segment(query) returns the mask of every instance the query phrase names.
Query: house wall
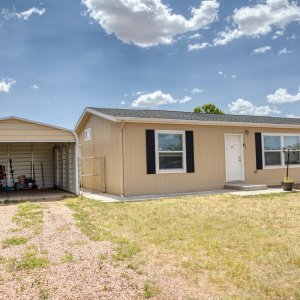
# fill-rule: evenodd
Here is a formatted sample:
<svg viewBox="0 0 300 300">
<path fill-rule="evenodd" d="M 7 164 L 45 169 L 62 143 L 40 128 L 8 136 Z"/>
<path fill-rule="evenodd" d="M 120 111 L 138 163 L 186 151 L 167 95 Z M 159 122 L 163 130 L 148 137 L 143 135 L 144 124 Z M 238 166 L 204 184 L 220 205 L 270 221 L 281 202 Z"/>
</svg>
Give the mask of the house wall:
<svg viewBox="0 0 300 300">
<path fill-rule="evenodd" d="M 24 121 L 15 119 L 7 119 L 5 120 L 0 120 L 0 142 L 14 142 L 12 141 L 20 142 L 20 141 L 24 142 L 29 141 L 29 142 L 58 141 L 66 141 L 75 142 L 76 140 L 74 135 L 72 132 L 47 126 Z"/>
<path fill-rule="evenodd" d="M 121 123 L 116 123 L 99 117 L 94 115 L 90 115 L 85 124 L 78 133 L 79 144 L 81 145 L 81 157 L 98 157 L 105 156 L 105 175 L 106 191 L 107 193 L 120 195 L 123 194 L 123 174 L 122 151 L 122 138 Z M 100 167 L 99 160 L 83 160 L 83 170 L 84 174 L 91 174 L 99 173 Z M 84 181 L 83 184 L 85 188 L 93 190 L 101 190 L 101 180 L 100 175 L 96 177 L 84 177 Z M 91 127 L 91 139 L 85 142 L 85 130 Z"/>
<path fill-rule="evenodd" d="M 245 182 L 250 184 L 259 183 L 263 183 L 269 185 L 279 185 L 283 178 L 286 168 L 256 170 L 256 166 L 255 132 L 267 133 L 295 133 L 300 134 L 300 130 L 295 129 L 267 128 L 231 127 L 203 126 L 177 125 L 153 124 L 144 124 L 126 123 L 124 127 L 124 196 L 134 195 L 168 193 L 191 192 L 196 191 L 222 189 L 226 181 L 225 150 L 225 134 L 242 134 L 244 143 L 244 160 Z M 146 129 L 163 130 L 192 130 L 194 133 L 194 149 L 195 173 L 159 174 L 147 174 L 146 163 Z M 300 183 L 300 167 L 290 168 L 290 175 L 296 182 Z M 249 134 L 245 134 L 245 129 L 249 130 Z"/>
</svg>

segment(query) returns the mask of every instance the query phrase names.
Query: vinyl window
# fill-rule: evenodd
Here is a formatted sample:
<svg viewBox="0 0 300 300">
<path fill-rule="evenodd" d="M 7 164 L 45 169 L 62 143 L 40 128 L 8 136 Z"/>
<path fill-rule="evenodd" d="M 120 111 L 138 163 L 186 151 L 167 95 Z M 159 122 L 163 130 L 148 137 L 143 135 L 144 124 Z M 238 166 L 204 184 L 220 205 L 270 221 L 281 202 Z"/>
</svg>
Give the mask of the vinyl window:
<svg viewBox="0 0 300 300">
<path fill-rule="evenodd" d="M 91 139 L 91 128 L 89 128 L 85 130 L 85 141 L 87 141 Z"/>
<path fill-rule="evenodd" d="M 181 173 L 186 172 L 186 156 L 185 135 L 185 131 L 177 131 L 155 130 L 155 145 L 156 167 L 157 173 Z"/>
<path fill-rule="evenodd" d="M 300 137 L 299 135 L 287 134 L 263 134 L 262 136 L 263 152 L 263 156 L 264 168 L 278 168 L 285 167 L 287 163 L 287 159 L 288 155 L 287 151 L 283 152 L 282 148 L 284 147 L 291 146 L 291 149 L 295 149 L 294 154 L 292 150 L 290 152 L 289 163 L 291 166 L 294 165 L 296 166 L 300 164 L 300 146 L 299 148 Z"/>
</svg>

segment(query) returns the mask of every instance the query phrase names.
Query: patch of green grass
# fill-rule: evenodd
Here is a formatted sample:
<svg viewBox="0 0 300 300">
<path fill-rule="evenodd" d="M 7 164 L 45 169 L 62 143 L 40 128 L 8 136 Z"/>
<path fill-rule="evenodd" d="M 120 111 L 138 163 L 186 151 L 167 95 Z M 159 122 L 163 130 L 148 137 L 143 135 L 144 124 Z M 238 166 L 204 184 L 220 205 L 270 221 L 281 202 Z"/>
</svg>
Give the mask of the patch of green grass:
<svg viewBox="0 0 300 300">
<path fill-rule="evenodd" d="M 17 232 L 23 230 L 20 228 L 11 228 L 10 231 L 13 232 Z"/>
<path fill-rule="evenodd" d="M 143 295 L 144 299 L 148 299 L 153 297 L 157 295 L 158 293 L 159 295 L 159 291 L 158 287 L 157 287 L 155 282 L 153 282 L 147 281 L 144 285 L 144 293 Z"/>
<path fill-rule="evenodd" d="M 16 214 L 13 218 L 12 220 L 16 223 L 20 224 L 24 227 L 22 228 L 27 228 L 39 225 L 44 222 L 43 221 L 43 208 L 45 208 L 41 205 L 36 204 L 28 202 L 26 202 L 26 203 L 18 205 L 18 209 Z"/>
<path fill-rule="evenodd" d="M 33 244 L 31 245 L 29 245 L 25 248 L 28 250 L 37 250 L 37 245 Z"/>
<path fill-rule="evenodd" d="M 39 226 L 35 228 L 33 233 L 36 235 L 40 234 L 42 231 L 42 226 Z"/>
<path fill-rule="evenodd" d="M 6 258 L 4 256 L 0 256 L 0 264 L 4 264 L 6 262 Z"/>
<path fill-rule="evenodd" d="M 9 247 L 10 246 L 17 245 L 26 244 L 30 238 L 22 237 L 13 237 L 15 238 L 10 238 L 3 241 L 2 242 L 2 247 L 5 248 Z"/>
<path fill-rule="evenodd" d="M 49 297 L 49 291 L 45 289 L 39 289 L 39 298 L 42 299 L 48 299 Z"/>
<path fill-rule="evenodd" d="M 12 200 L 6 199 L 5 201 L 4 199 L 4 204 L 10 204 L 23 203 L 26 201 L 24 200 Z"/>
<path fill-rule="evenodd" d="M 64 226 L 57 228 L 58 231 L 62 231 L 69 230 L 72 228 L 69 226 Z"/>
<path fill-rule="evenodd" d="M 28 270 L 36 268 L 44 268 L 48 267 L 49 263 L 48 259 L 44 257 L 37 257 L 36 254 L 38 254 L 34 251 L 30 251 L 32 252 L 25 252 L 22 259 L 20 260 L 15 259 L 17 258 L 10 259 L 10 261 L 8 267 L 8 271 L 12 272 L 17 271 L 24 270 Z"/>
<path fill-rule="evenodd" d="M 195 197 L 182 197 L 174 199 L 163 199 L 156 201 L 129 203 L 102 203 L 87 199 L 81 200 L 74 198 L 65 200 L 68 206 L 73 209 L 80 229 L 92 239 L 108 240 L 118 245 L 117 252 L 113 258 L 117 260 L 129 260 L 132 264 L 143 260 L 158 266 L 169 265 L 173 271 L 167 274 L 179 276 L 189 285 L 197 288 L 203 280 L 214 298 L 221 294 L 223 298 L 231 298 L 233 294 L 235 298 L 251 299 L 280 298 L 295 298 L 297 293 L 300 289 L 298 281 L 299 275 L 299 258 L 300 240 L 298 235 L 300 224 L 300 193 L 284 193 L 243 197 L 225 195 L 219 195 Z"/>
<path fill-rule="evenodd" d="M 87 241 L 81 240 L 76 240 L 75 242 L 71 243 L 68 244 L 72 246 L 75 245 L 80 246 L 88 244 L 87 243 Z"/>
<path fill-rule="evenodd" d="M 74 260 L 73 254 L 70 252 L 66 252 L 65 256 L 62 257 L 62 261 L 65 262 L 73 262 Z"/>
</svg>

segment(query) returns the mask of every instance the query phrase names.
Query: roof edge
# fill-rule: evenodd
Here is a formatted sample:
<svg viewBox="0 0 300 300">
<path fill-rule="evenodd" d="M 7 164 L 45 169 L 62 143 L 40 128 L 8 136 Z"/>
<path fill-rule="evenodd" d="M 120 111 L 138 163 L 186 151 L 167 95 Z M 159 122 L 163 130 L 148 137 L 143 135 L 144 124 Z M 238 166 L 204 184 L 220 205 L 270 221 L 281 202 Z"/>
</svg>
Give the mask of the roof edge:
<svg viewBox="0 0 300 300">
<path fill-rule="evenodd" d="M 272 127 L 277 128 L 275 127 L 288 128 L 299 128 L 300 130 L 300 125 L 280 124 L 261 123 L 239 122 L 214 121 L 209 121 L 187 120 L 165 119 L 148 118 L 144 118 L 122 117 L 116 117 L 114 122 L 120 122 L 143 123 L 160 123 L 177 124 L 196 125 L 219 126 L 240 127 L 238 126 L 257 127 Z"/>
<path fill-rule="evenodd" d="M 80 117 L 75 126 L 74 131 L 75 133 L 86 113 L 90 113 L 98 116 L 111 121 L 116 122 L 116 117 L 111 116 L 97 111 L 89 107 L 86 107 Z"/>
</svg>

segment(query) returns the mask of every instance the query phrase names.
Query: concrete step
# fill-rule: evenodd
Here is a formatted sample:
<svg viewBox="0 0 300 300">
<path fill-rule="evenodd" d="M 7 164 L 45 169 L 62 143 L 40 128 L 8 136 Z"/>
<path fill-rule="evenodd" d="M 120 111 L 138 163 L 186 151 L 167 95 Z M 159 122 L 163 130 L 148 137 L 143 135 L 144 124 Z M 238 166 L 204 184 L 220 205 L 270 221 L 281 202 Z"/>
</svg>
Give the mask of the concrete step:
<svg viewBox="0 0 300 300">
<path fill-rule="evenodd" d="M 226 189 L 234 190 L 247 191 L 254 191 L 263 190 L 267 190 L 267 185 L 265 184 L 252 184 L 236 183 L 232 183 L 230 184 L 225 184 L 224 187 Z"/>
</svg>

